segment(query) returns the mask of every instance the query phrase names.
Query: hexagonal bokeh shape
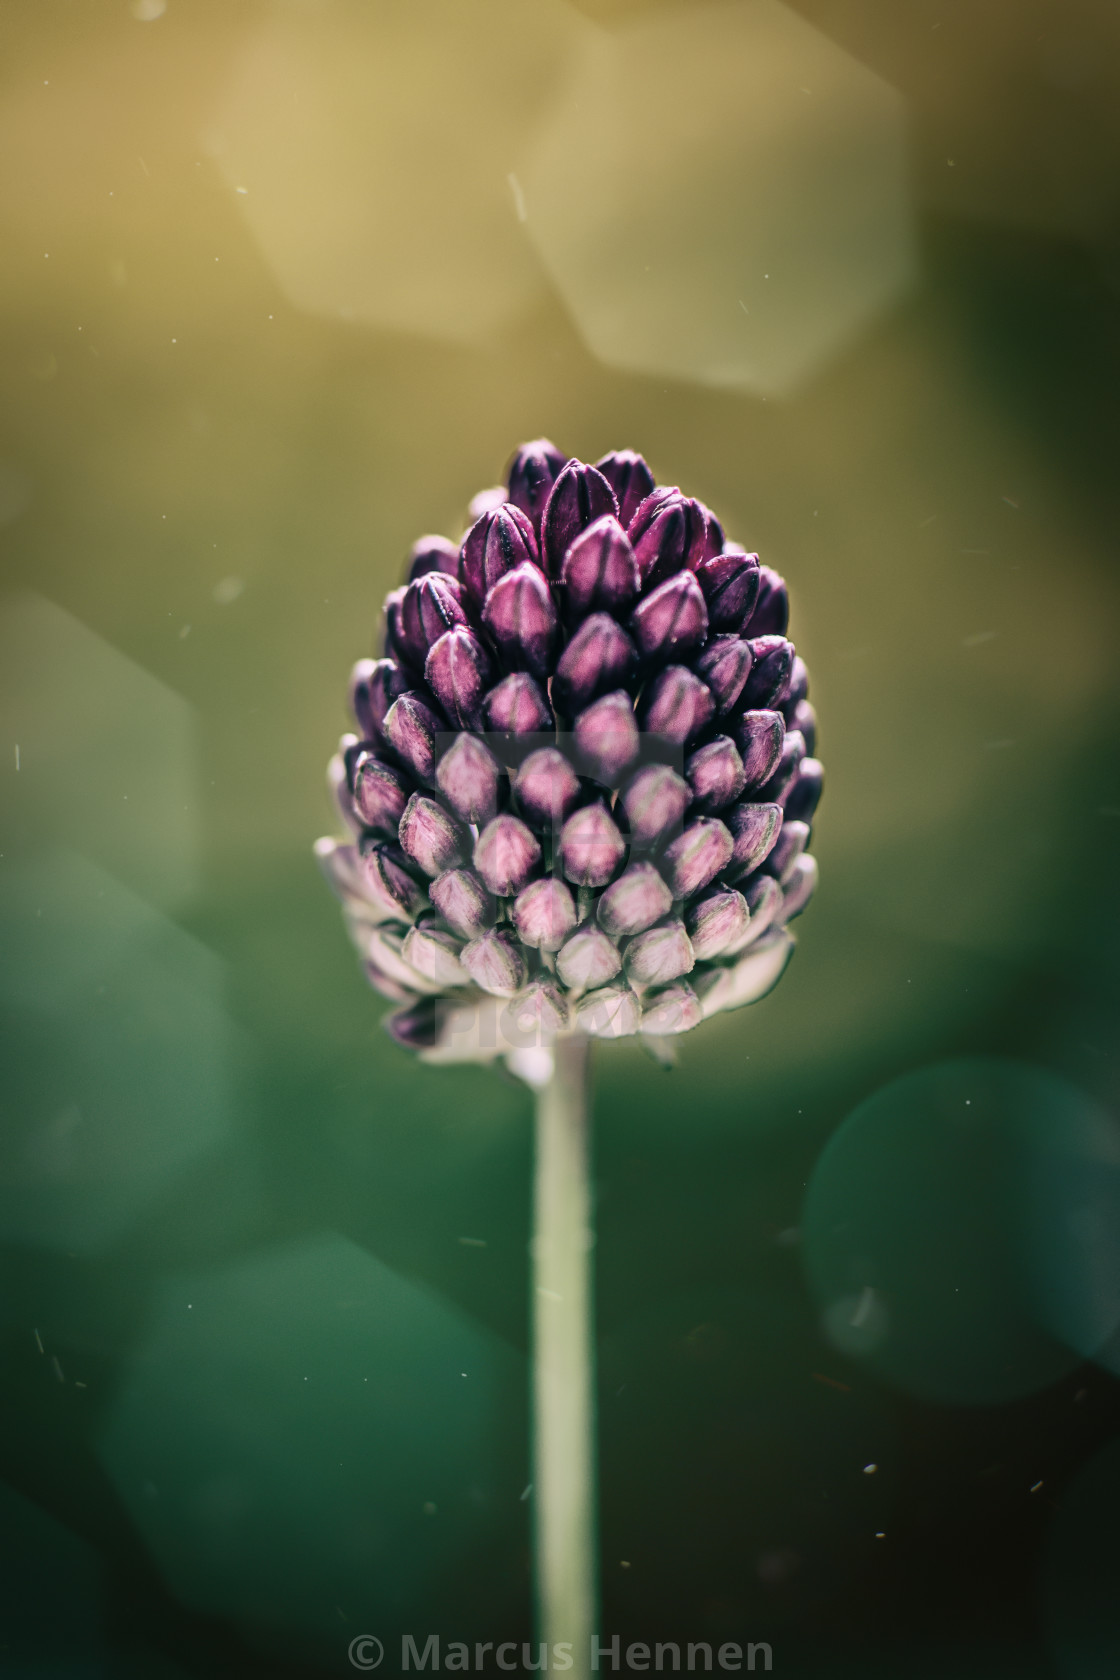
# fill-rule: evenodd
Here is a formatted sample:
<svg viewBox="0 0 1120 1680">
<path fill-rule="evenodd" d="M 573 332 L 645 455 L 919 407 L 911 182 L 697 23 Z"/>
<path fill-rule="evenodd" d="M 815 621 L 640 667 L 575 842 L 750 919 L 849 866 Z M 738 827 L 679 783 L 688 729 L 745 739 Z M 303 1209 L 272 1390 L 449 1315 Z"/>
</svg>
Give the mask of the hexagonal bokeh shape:
<svg viewBox="0 0 1120 1680">
<path fill-rule="evenodd" d="M 906 287 L 914 272 L 901 100 L 895 91 L 777 0 L 748 0 L 744 3 L 675 9 L 591 38 L 582 63 L 522 170 L 529 234 L 592 352 L 612 367 L 776 395 L 791 393 Z"/>
<path fill-rule="evenodd" d="M 463 342 L 484 335 L 543 291 L 544 279 L 518 225 L 519 185 L 511 177 L 513 162 L 549 92 L 590 27 L 559 0 L 492 0 L 485 8 L 465 7 L 456 0 L 334 0 L 314 5 L 287 0 L 267 13 L 216 109 L 205 143 L 221 169 L 278 285 L 296 307 L 321 314 Z"/>
<path fill-rule="evenodd" d="M 349 1640 L 362 1630 L 380 1635 L 393 1661 L 393 1629 L 460 1628 L 471 1618 L 472 1572 L 486 1570 L 485 1614 L 492 1615 L 506 1588 L 520 1601 L 525 1522 L 524 1360 L 511 1347 L 339 1235 L 323 1234 L 255 1253 L 226 1266 L 169 1277 L 158 1288 L 146 1339 L 124 1371 L 99 1444 L 100 1457 L 172 1590 L 191 1607 L 227 1618 L 292 1661 L 302 1653 L 343 1657 Z"/>
</svg>

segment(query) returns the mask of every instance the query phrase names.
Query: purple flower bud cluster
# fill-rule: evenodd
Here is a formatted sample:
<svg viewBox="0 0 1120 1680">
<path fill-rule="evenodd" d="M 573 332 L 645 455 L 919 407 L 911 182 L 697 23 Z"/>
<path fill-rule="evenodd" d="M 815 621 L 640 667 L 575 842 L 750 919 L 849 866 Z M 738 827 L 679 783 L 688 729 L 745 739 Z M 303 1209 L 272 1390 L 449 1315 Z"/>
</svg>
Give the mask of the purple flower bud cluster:
<svg viewBox="0 0 1120 1680">
<path fill-rule="evenodd" d="M 782 577 L 734 542 L 704 503 L 655 482 L 642 456 L 621 450 L 589 466 L 540 439 L 518 450 L 504 491 L 482 493 L 471 506 L 476 518 L 458 547 L 439 535 L 420 538 L 409 559 L 406 583 L 385 599 L 381 658 L 360 660 L 350 679 L 350 706 L 359 733 L 344 737 L 329 776 L 350 837 L 318 842 L 317 856 L 340 899 L 370 984 L 400 1007 L 386 1023 L 400 1044 L 442 1059 L 472 1059 L 545 1044 L 567 1030 L 607 1037 L 684 1032 L 712 1013 L 755 1001 L 777 982 L 793 947 L 787 924 L 806 907 L 817 878 L 809 846 L 823 778 L 806 668 L 787 636 L 789 601 Z"/>
</svg>

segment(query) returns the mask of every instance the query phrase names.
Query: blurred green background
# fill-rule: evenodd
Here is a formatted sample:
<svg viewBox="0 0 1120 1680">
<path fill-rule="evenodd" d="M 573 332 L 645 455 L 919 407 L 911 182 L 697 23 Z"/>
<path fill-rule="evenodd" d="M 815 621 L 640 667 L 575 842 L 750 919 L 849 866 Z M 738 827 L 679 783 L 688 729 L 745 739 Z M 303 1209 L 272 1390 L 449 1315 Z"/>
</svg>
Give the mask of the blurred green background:
<svg viewBox="0 0 1120 1680">
<path fill-rule="evenodd" d="M 1 8 L 0 456 L 3 1094 L 0 1652 L 5 1675 L 163 1677 L 348 1673 L 352 1637 L 414 1632 L 493 1640 L 530 1638 L 527 1368 L 530 1100 L 495 1071 L 421 1069 L 388 1043 L 310 851 L 333 821 L 322 772 L 344 719 L 344 684 L 416 534 L 461 531 L 467 501 L 538 433 L 585 458 L 633 446 L 790 578 L 794 636 L 809 662 L 828 782 L 817 833 L 823 883 L 777 993 L 690 1036 L 668 1074 L 630 1045 L 598 1047 L 595 1088 L 603 1628 L 631 1640 L 768 1640 L 783 1674 L 1093 1680 L 1116 1669 L 1120 1265 L 1116 465 L 1120 343 L 1120 22 L 1105 0 L 732 0 L 720 5 L 501 0 L 43 0 Z"/>
</svg>

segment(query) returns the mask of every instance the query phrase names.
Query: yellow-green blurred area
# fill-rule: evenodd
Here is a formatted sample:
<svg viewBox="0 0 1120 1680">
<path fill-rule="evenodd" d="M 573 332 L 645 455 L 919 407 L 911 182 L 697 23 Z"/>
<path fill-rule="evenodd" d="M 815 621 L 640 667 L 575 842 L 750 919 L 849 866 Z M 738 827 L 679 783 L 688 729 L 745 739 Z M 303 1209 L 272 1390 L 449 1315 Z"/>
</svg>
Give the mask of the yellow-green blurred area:
<svg viewBox="0 0 1120 1680">
<path fill-rule="evenodd" d="M 421 532 L 461 533 L 470 495 L 497 480 L 517 443 L 543 433 L 583 459 L 632 446 L 790 579 L 793 635 L 809 664 L 828 782 L 814 836 L 822 883 L 777 992 L 690 1035 L 670 1073 L 629 1044 L 597 1048 L 595 1097 L 603 1630 L 629 1640 L 770 1641 L 775 1672 L 803 1676 L 1093 1680 L 1115 1670 L 1120 1247 L 1116 474 L 1120 305 L 1120 22 L 1105 0 L 680 0 L 39 0 L 0 8 L 0 539 L 0 990 L 4 999 L 0 1667 L 14 1677 L 343 1675 L 356 1634 L 380 1635 L 397 1673 L 400 1634 L 515 1642 L 531 1638 L 527 1373 L 530 1099 L 496 1071 L 423 1069 L 388 1043 L 310 849 L 334 821 L 324 784 L 352 661 L 372 651 L 379 602 Z"/>
</svg>

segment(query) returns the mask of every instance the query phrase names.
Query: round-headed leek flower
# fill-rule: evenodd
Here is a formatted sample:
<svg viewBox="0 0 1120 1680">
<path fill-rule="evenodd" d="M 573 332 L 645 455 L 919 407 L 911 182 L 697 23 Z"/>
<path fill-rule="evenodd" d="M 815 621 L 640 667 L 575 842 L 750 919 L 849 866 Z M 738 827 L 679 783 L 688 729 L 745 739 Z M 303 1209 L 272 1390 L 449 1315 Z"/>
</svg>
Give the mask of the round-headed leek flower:
<svg viewBox="0 0 1120 1680">
<path fill-rule="evenodd" d="M 547 1049 L 560 1034 L 611 1037 L 681 1034 L 715 1013 L 755 1002 L 777 983 L 794 947 L 788 925 L 808 904 L 818 873 L 807 846 L 823 780 L 806 669 L 787 636 L 788 594 L 781 576 L 733 541 L 705 505 L 672 487 L 657 487 L 642 456 L 622 450 L 588 466 L 539 439 L 516 452 L 506 486 L 479 495 L 462 545 L 432 535 L 414 545 L 406 582 L 385 598 L 381 658 L 360 660 L 351 675 L 350 702 L 358 733 L 345 735 L 329 774 L 351 838 L 318 842 L 318 856 L 338 897 L 371 985 L 400 1006 L 385 1022 L 395 1040 L 432 1060 L 471 1060 Z"/>
</svg>

